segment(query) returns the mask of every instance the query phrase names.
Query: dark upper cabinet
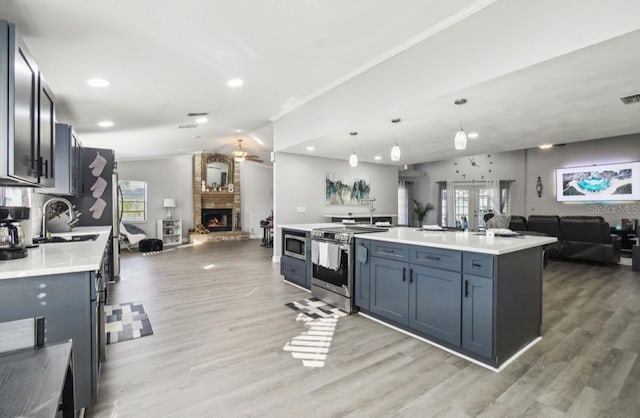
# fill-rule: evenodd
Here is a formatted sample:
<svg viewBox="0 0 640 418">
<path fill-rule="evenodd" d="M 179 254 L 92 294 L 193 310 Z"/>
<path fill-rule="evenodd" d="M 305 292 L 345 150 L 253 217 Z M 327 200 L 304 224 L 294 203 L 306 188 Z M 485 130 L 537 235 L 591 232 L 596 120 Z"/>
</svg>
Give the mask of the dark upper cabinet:
<svg viewBox="0 0 640 418">
<path fill-rule="evenodd" d="M 38 67 L 16 30 L 14 25 L 0 19 L 0 55 L 4 64 L 0 68 L 0 185 L 52 186 L 54 182 L 53 173 L 53 153 L 55 138 L 54 124 L 55 120 L 55 99 L 39 71 Z"/>
<path fill-rule="evenodd" d="M 54 169 L 55 187 L 51 188 L 47 188 L 37 189 L 36 192 L 58 195 L 80 196 L 83 194 L 82 187 L 82 174 L 81 169 L 82 147 L 71 125 L 56 122 L 55 127 Z"/>
<path fill-rule="evenodd" d="M 38 175 L 38 182 L 44 187 L 51 187 L 55 186 L 55 165 L 54 161 L 55 149 L 55 136 L 56 132 L 55 125 L 55 104 L 54 95 L 46 83 L 42 74 L 39 75 L 38 122 L 38 157 L 37 161 Z"/>
</svg>

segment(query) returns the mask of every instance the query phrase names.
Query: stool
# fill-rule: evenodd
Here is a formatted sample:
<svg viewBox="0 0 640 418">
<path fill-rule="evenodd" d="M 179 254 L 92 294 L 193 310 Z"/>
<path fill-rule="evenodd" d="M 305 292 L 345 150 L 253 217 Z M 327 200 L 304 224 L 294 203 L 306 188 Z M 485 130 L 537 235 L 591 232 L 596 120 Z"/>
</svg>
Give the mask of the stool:
<svg viewBox="0 0 640 418">
<path fill-rule="evenodd" d="M 159 239 L 155 239 L 149 238 L 148 239 L 144 239 L 139 242 L 138 247 L 140 252 L 162 251 L 163 247 L 163 241 Z"/>
</svg>

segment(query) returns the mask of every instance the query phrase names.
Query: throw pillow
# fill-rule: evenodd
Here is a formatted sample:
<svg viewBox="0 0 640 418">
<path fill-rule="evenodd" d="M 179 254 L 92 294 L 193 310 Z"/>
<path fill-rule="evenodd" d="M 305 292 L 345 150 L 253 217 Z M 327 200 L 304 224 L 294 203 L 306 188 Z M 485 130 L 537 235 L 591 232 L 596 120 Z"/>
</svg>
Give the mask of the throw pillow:
<svg viewBox="0 0 640 418">
<path fill-rule="evenodd" d="M 510 221 L 511 216 L 509 215 L 496 214 L 495 216 L 490 219 L 486 222 L 486 229 L 508 229 Z"/>
</svg>

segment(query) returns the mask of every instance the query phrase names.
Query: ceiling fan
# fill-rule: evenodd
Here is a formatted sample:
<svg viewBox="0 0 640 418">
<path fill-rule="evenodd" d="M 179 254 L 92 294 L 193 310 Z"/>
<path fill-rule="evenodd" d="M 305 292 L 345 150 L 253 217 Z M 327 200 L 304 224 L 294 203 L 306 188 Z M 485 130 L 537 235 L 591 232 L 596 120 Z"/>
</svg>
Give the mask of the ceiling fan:
<svg viewBox="0 0 640 418">
<path fill-rule="evenodd" d="M 238 139 L 238 147 L 232 154 L 234 158 L 235 159 L 239 161 L 245 161 L 243 160 L 253 161 L 261 163 L 263 162 L 258 155 L 250 155 L 245 151 L 244 151 L 242 147 L 242 143 L 243 139 Z"/>
</svg>

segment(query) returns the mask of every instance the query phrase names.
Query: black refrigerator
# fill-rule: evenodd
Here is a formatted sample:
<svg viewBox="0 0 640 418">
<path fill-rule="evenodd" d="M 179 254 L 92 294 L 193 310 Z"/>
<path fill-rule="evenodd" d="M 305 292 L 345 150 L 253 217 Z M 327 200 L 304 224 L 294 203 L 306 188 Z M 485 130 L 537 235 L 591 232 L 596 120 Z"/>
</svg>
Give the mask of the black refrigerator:
<svg viewBox="0 0 640 418">
<path fill-rule="evenodd" d="M 122 197 L 119 191 L 117 167 L 114 151 L 110 149 L 92 148 L 82 147 L 82 196 L 70 199 L 81 214 L 77 226 L 109 226 L 113 229 L 108 250 L 108 259 L 106 264 L 105 279 L 110 282 L 116 280 L 120 273 L 119 252 L 119 228 L 121 216 L 121 203 Z"/>
</svg>

